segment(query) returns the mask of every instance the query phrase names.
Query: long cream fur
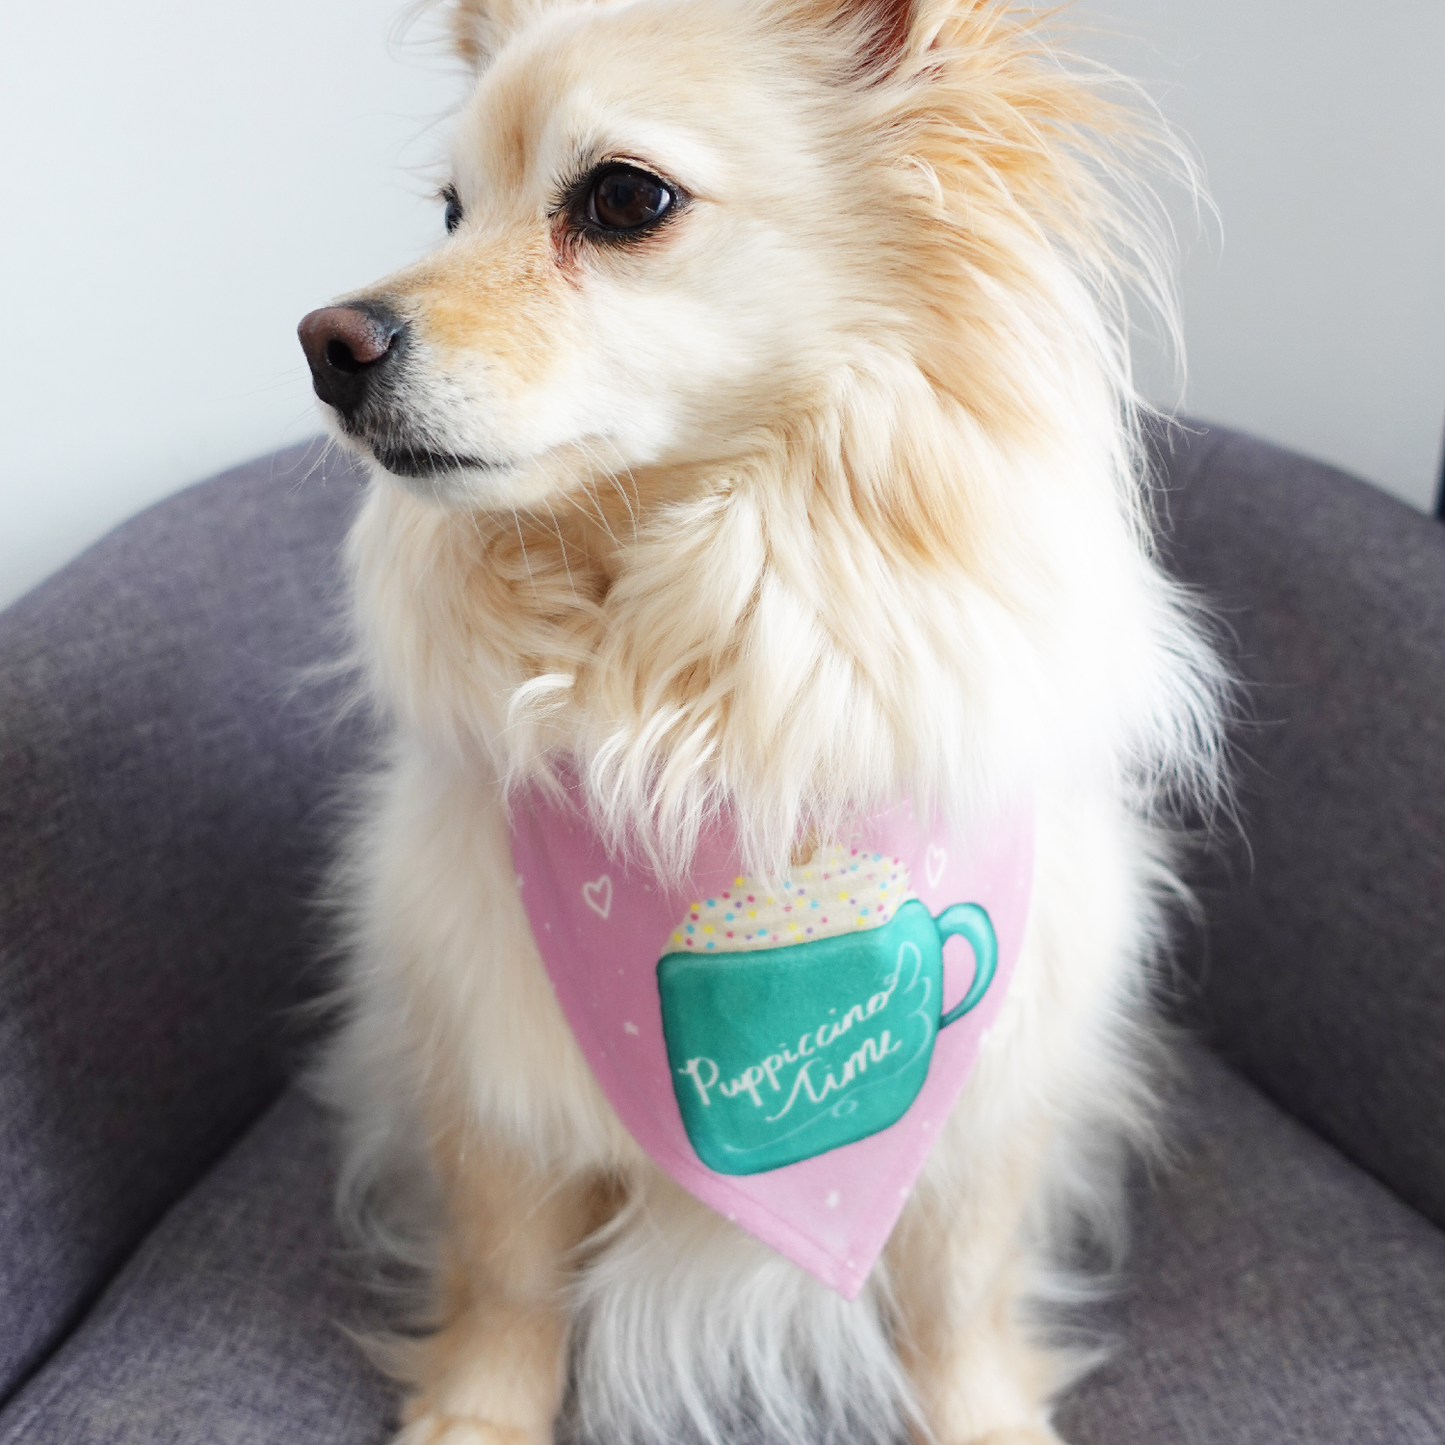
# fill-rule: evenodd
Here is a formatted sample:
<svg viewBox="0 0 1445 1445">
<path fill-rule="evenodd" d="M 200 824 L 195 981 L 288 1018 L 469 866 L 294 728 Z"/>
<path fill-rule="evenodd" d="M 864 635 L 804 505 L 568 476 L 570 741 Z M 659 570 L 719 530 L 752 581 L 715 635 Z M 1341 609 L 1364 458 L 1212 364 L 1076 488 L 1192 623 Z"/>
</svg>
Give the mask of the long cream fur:
<svg viewBox="0 0 1445 1445">
<path fill-rule="evenodd" d="M 1218 795 L 1221 676 L 1184 599 L 1154 564 L 1123 297 L 1133 290 L 1170 316 L 1166 235 L 1135 175 L 1143 160 L 1186 163 L 1096 75 L 1060 61 L 1034 14 L 987 0 L 464 0 L 450 14 L 476 89 L 456 121 L 449 171 L 466 219 L 436 254 L 370 289 L 407 317 L 415 338 L 395 426 L 497 464 L 415 482 L 378 472 L 349 541 L 358 658 L 391 732 L 385 764 L 364 793 L 343 876 L 349 924 L 344 1022 L 323 1075 L 347 1122 L 346 1200 L 410 1198 L 431 1229 L 440 1345 L 410 1355 L 407 1442 L 542 1442 L 550 1437 L 567 1352 L 566 1418 L 596 1441 L 756 1438 L 885 1441 L 908 1429 L 946 1444 L 1049 1440 L 1048 1405 L 1070 1370 L 1038 1310 L 1067 1286 L 1059 1266 L 1081 1218 L 1115 1231 L 1121 1148 L 1151 1128 L 1149 978 L 1165 936 L 1172 803 Z M 573 762 L 599 825 L 670 878 L 684 874 L 701 825 L 725 802 L 738 818 L 750 868 L 779 869 L 801 836 L 905 796 L 963 825 L 1025 791 L 1036 799 L 1038 860 L 1032 913 L 1013 991 L 871 1285 L 849 1305 L 682 1193 L 643 1158 L 597 1089 L 552 997 L 517 896 L 504 825 L 509 788 Z M 646 244 L 603 251 L 559 234 L 548 207 L 579 164 L 616 155 L 648 165 L 688 188 L 692 205 Z M 560 1336 L 499 1368 L 481 1297 L 521 1311 L 523 1284 L 470 1279 L 512 1247 L 537 1253 L 523 1319 L 557 1310 Z M 511 1208 L 523 1246 L 498 1225 L 472 1255 L 458 1241 Z"/>
</svg>

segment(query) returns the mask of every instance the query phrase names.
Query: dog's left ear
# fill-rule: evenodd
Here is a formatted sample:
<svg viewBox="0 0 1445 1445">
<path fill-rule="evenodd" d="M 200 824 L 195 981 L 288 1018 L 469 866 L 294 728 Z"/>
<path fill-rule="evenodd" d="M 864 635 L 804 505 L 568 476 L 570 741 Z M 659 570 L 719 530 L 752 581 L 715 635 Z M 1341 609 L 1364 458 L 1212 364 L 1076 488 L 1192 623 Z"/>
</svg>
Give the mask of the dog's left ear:
<svg viewBox="0 0 1445 1445">
<path fill-rule="evenodd" d="M 942 25 L 945 13 L 958 0 L 817 0 L 818 6 L 832 23 L 844 23 L 859 36 L 857 58 L 860 71 L 880 79 L 895 73 L 907 58 L 919 55 L 928 50 Z"/>
<path fill-rule="evenodd" d="M 867 27 L 868 33 L 865 50 L 860 60 L 866 71 L 886 74 L 893 71 L 907 48 L 917 0 L 850 0 L 846 7 L 854 11 Z"/>
</svg>

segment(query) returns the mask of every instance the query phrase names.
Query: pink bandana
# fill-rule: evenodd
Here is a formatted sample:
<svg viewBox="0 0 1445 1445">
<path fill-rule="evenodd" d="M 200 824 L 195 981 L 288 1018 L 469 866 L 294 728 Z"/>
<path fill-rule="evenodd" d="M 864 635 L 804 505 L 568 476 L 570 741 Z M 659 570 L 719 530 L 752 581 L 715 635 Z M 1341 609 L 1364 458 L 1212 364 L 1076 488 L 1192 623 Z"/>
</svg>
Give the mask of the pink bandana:
<svg viewBox="0 0 1445 1445">
<path fill-rule="evenodd" d="M 967 1077 L 1011 981 L 1026 921 L 1032 876 L 1032 812 L 1025 806 L 963 839 L 919 828 L 905 806 L 871 818 L 845 843 L 826 845 L 779 879 L 743 876 L 730 830 L 718 825 L 704 836 L 686 892 L 662 890 L 651 876 L 611 857 L 583 813 L 532 790 L 513 800 L 511 846 L 522 900 L 558 1000 L 599 1085 L 633 1138 L 661 1168 L 695 1196 L 851 1300 L 860 1292 Z"/>
</svg>

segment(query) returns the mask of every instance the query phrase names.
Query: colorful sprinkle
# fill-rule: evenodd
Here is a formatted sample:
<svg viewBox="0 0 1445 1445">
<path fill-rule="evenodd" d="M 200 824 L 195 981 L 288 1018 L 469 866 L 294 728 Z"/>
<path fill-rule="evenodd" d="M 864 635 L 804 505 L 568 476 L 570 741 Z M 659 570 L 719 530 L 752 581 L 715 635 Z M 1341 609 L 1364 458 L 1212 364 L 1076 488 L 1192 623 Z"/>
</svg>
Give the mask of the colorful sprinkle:
<svg viewBox="0 0 1445 1445">
<path fill-rule="evenodd" d="M 771 878 L 738 876 L 731 887 L 691 904 L 669 946 L 691 947 L 695 944 L 718 951 L 770 948 L 844 930 L 880 926 L 911 893 L 909 875 L 899 859 L 846 844 L 829 844 L 816 851 L 807 870 L 800 868 Z M 836 876 L 834 907 L 841 910 L 836 925 L 822 910 L 828 895 L 812 896 L 814 879 L 831 883 Z M 746 893 L 747 886 L 765 885 L 762 892 Z M 792 918 L 806 908 L 807 921 Z M 726 926 L 742 922 L 742 930 Z M 776 890 L 774 895 L 765 891 L 768 884 Z M 856 880 L 849 875 L 862 872 Z"/>
</svg>

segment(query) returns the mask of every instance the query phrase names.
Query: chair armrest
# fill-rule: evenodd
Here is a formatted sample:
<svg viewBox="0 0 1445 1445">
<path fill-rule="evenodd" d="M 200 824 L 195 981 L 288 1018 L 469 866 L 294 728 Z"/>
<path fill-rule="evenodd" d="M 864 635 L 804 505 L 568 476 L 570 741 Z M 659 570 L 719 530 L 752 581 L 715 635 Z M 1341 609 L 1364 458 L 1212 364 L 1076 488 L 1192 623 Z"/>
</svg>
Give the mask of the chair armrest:
<svg viewBox="0 0 1445 1445">
<path fill-rule="evenodd" d="M 0 1400 L 36 1365 L 146 1230 L 277 1092 L 288 1068 L 285 1012 L 318 983 L 312 901 L 326 855 L 324 801 L 334 779 L 360 758 L 361 725 L 335 725 L 335 688 L 305 686 L 300 670 L 336 652 L 334 559 L 357 493 L 357 479 L 336 459 L 319 465 L 314 443 L 241 468 L 165 501 L 124 525 L 0 616 L 0 1180 Z"/>
<path fill-rule="evenodd" d="M 1162 455 L 1174 525 L 1167 553 L 1178 574 L 1203 589 L 1229 633 L 1251 720 L 1238 730 L 1242 811 L 1250 851 L 1205 889 L 1212 936 L 1198 991 L 1213 1043 L 1262 1088 L 1437 1223 L 1445 1226 L 1445 808 L 1445 526 L 1339 471 L 1221 429 L 1208 429 Z"/>
</svg>

